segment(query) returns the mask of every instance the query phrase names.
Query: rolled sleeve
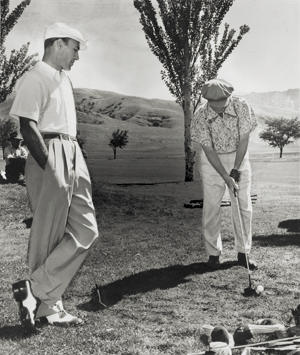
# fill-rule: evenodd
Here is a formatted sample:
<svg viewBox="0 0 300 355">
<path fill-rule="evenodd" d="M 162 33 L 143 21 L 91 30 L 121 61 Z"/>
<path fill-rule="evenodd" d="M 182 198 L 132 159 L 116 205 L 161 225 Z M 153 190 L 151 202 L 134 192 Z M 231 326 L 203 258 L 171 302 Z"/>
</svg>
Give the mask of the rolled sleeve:
<svg viewBox="0 0 300 355">
<path fill-rule="evenodd" d="M 33 76 L 28 76 L 25 74 L 16 85 L 16 96 L 12 106 L 9 114 L 14 118 L 25 117 L 33 120 L 37 122 L 39 121 L 40 115 L 42 110 L 44 99 L 44 91 L 41 84 L 37 78 Z"/>
<path fill-rule="evenodd" d="M 209 129 L 207 124 L 205 120 L 205 115 L 203 109 L 200 108 L 192 120 L 191 129 L 191 139 L 192 141 L 200 144 L 203 146 L 210 146 L 212 145 L 212 141 Z"/>
</svg>

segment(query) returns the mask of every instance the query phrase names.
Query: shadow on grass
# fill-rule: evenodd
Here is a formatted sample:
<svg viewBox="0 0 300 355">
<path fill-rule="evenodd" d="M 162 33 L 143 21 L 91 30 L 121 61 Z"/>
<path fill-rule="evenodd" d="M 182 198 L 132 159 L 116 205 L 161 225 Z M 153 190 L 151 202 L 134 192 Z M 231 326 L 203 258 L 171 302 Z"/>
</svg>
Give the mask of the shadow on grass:
<svg viewBox="0 0 300 355">
<path fill-rule="evenodd" d="M 300 219 L 296 219 L 292 220 L 289 220 L 281 221 L 278 226 L 278 228 L 287 229 L 287 232 L 296 233 L 300 233 Z"/>
<path fill-rule="evenodd" d="M 274 247 L 282 247 L 290 245 L 291 246 L 299 246 L 300 248 L 300 234 L 289 234 L 291 235 L 285 234 L 273 234 L 268 236 L 262 235 L 254 236 L 253 241 L 254 241 L 256 245 Z"/>
<path fill-rule="evenodd" d="M 20 325 L 15 325 L 13 326 L 6 326 L 0 327 L 0 339 L 9 339 L 14 341 L 18 341 L 21 339 L 29 338 L 38 334 L 39 334 L 39 330 L 37 328 L 35 332 L 26 332 L 22 326 Z"/>
<path fill-rule="evenodd" d="M 196 263 L 188 265 L 176 265 L 164 268 L 147 270 L 124 278 L 103 286 L 99 286 L 101 301 L 108 307 L 112 306 L 120 302 L 124 295 L 133 295 L 141 293 L 146 293 L 153 290 L 158 289 L 166 290 L 191 281 L 186 279 L 188 276 L 213 272 L 217 271 L 210 268 L 204 263 Z M 99 303 L 99 298 L 95 287 L 92 291 L 92 298 L 89 302 L 79 305 L 78 308 L 85 311 L 95 311 L 106 308 Z M 219 270 L 224 270 L 237 265 L 237 261 L 228 261 L 221 264 Z"/>
</svg>

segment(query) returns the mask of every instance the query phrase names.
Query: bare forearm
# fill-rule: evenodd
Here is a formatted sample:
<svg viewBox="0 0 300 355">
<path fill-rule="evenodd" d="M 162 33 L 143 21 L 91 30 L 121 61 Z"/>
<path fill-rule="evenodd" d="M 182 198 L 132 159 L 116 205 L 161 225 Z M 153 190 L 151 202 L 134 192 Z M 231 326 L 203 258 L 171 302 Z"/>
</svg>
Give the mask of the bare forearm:
<svg viewBox="0 0 300 355">
<path fill-rule="evenodd" d="M 210 163 L 223 179 L 225 180 L 226 176 L 228 176 L 228 175 L 224 167 L 215 151 L 210 147 L 202 146 L 204 147 L 202 147 L 205 153 L 207 158 Z"/>
<path fill-rule="evenodd" d="M 48 158 L 48 150 L 40 133 L 38 130 L 35 122 L 26 118 L 20 117 L 20 130 L 26 144 L 31 154 L 38 164 L 44 171 Z"/>
<path fill-rule="evenodd" d="M 240 167 L 242 163 L 246 153 L 248 149 L 248 145 L 249 141 L 250 132 L 241 136 L 239 144 L 237 148 L 235 161 L 233 169 L 239 170 Z"/>
</svg>

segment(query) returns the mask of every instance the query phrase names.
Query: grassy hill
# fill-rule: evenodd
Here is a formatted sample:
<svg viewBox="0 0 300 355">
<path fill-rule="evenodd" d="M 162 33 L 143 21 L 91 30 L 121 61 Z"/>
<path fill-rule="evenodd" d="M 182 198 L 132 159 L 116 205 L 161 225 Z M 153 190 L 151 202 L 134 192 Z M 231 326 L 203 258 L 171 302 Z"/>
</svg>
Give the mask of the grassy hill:
<svg viewBox="0 0 300 355">
<path fill-rule="evenodd" d="M 172 158 L 184 158 L 184 127 L 183 112 L 180 106 L 173 101 L 154 99 L 149 99 L 112 92 L 93 89 L 77 88 L 75 92 L 76 105 L 78 114 L 79 128 L 82 137 L 86 142 L 85 148 L 88 153 L 90 165 L 96 166 L 96 159 L 111 159 L 112 151 L 108 144 L 112 132 L 117 129 L 128 130 L 129 143 L 124 150 L 118 150 L 117 158 L 135 159 Z M 258 117 L 259 127 L 251 136 L 250 144 L 256 150 L 262 146 L 268 150 L 268 145 L 260 140 L 259 133 L 264 127 L 265 119 L 276 117 L 297 117 L 296 111 L 288 108 L 271 106 L 267 99 L 268 95 L 264 93 L 250 96 L 245 96 L 251 103 Z M 0 104 L 0 119 L 7 117 L 15 95 L 11 95 L 5 102 Z M 262 95 L 263 101 L 258 99 Z"/>
<path fill-rule="evenodd" d="M 136 124 L 142 126 L 148 126 L 168 128 L 178 128 L 182 127 L 182 118 L 183 116 L 181 107 L 174 102 L 170 101 L 155 99 L 147 99 L 139 97 L 124 95 L 112 92 L 87 89 L 75 89 L 75 98 L 78 111 L 92 112 L 100 118 L 106 119 L 107 117 Z"/>
<path fill-rule="evenodd" d="M 251 103 L 264 107 L 275 108 L 279 108 L 279 113 L 281 108 L 282 110 L 295 111 L 299 116 L 300 104 L 300 89 L 290 89 L 283 92 L 276 91 L 272 92 L 258 93 L 253 92 L 249 94 L 244 95 L 247 100 Z"/>
<path fill-rule="evenodd" d="M 174 101 L 154 99 L 148 99 L 134 96 L 130 96 L 112 92 L 93 89 L 77 88 L 74 90 L 79 122 L 84 123 L 100 123 L 109 124 L 109 121 L 114 120 L 120 121 L 141 126 L 157 127 L 175 129 L 183 129 L 183 115 L 182 108 Z M 300 89 L 295 89 L 282 92 L 254 93 L 243 95 L 252 105 L 258 117 L 258 120 L 263 124 L 266 118 L 281 117 L 299 117 L 299 101 Z M 13 93 L 6 101 L 0 104 L 0 119 L 7 118 L 15 95 Z"/>
<path fill-rule="evenodd" d="M 75 96 L 78 109 L 88 112 L 92 112 L 100 117 L 104 119 L 108 117 L 115 119 L 133 123 L 143 126 L 148 126 L 168 128 L 183 128 L 183 114 L 182 109 L 179 105 L 172 101 L 153 99 L 148 99 L 132 96 L 128 96 L 111 92 L 97 90 L 83 89 L 75 89 Z M 278 93 L 254 93 L 243 95 L 252 105 L 261 124 L 264 124 L 266 118 L 283 117 L 291 118 L 299 116 L 299 105 L 297 93 L 299 94 L 299 89 Z"/>
</svg>

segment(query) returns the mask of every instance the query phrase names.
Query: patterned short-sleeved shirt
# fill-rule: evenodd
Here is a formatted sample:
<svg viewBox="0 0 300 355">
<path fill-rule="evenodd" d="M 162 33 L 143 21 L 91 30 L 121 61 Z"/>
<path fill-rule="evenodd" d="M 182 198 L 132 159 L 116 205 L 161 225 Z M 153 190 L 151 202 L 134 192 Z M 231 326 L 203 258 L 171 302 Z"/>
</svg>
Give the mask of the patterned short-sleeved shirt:
<svg viewBox="0 0 300 355">
<path fill-rule="evenodd" d="M 208 103 L 203 104 L 196 113 L 191 124 L 191 137 L 192 141 L 199 143 L 203 146 L 212 146 L 217 153 L 220 154 L 230 153 L 236 151 L 238 145 L 240 140 L 240 136 L 244 134 L 252 131 L 256 128 L 258 123 L 252 108 L 244 98 L 235 96 L 232 96 L 227 107 L 222 117 L 213 110 Z"/>
</svg>

